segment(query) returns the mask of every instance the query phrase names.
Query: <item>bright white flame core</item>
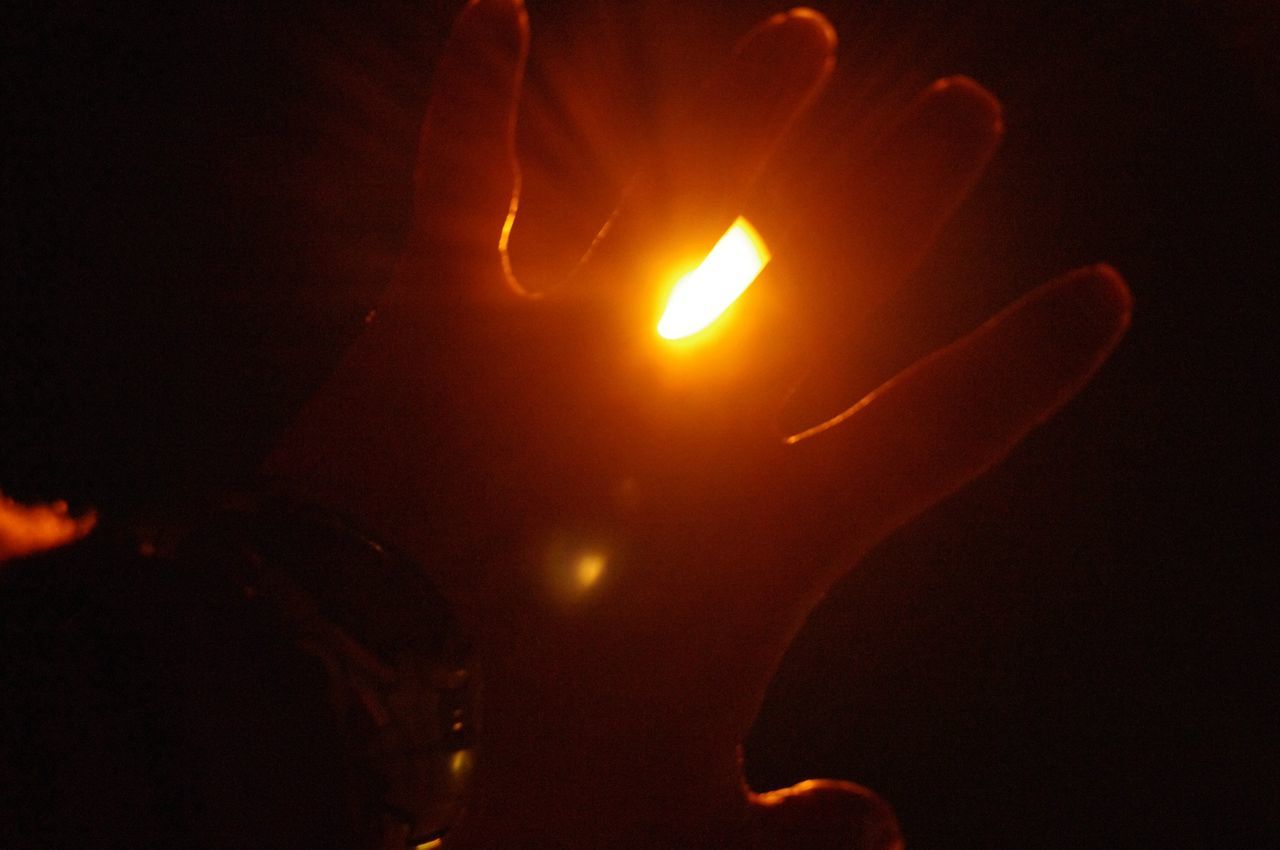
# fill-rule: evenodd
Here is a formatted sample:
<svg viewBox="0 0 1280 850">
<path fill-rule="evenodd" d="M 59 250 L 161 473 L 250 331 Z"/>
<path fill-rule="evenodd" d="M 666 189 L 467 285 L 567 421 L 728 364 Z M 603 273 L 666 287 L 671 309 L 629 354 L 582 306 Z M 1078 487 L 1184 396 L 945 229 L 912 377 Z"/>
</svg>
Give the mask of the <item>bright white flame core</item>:
<svg viewBox="0 0 1280 850">
<path fill-rule="evenodd" d="M 674 340 L 689 336 L 707 327 L 747 289 L 771 259 L 770 252 L 757 231 L 745 218 L 739 216 L 700 265 L 677 282 L 671 293 L 665 310 L 657 326 L 657 332 L 663 338 Z"/>
</svg>

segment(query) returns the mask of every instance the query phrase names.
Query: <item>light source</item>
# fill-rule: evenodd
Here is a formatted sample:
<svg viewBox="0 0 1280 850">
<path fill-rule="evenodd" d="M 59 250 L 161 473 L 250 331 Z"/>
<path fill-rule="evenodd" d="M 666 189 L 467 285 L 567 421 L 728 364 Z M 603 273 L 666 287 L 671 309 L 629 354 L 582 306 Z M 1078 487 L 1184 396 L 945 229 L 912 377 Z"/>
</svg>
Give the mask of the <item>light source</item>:
<svg viewBox="0 0 1280 850">
<path fill-rule="evenodd" d="M 771 259 L 771 255 L 761 236 L 745 218 L 738 217 L 699 266 L 681 278 L 672 289 L 665 309 L 657 325 L 657 333 L 666 340 L 677 340 L 690 336 L 706 328 L 732 304 L 751 284 Z"/>
</svg>

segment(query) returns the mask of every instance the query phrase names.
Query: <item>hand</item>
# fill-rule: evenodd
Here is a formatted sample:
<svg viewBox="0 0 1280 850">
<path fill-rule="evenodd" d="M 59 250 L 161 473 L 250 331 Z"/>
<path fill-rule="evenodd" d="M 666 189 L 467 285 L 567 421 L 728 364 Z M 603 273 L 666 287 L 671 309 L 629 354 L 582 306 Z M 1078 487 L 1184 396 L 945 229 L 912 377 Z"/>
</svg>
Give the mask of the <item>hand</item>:
<svg viewBox="0 0 1280 850">
<path fill-rule="evenodd" d="M 673 266 L 704 254 L 740 211 L 783 132 L 816 95 L 832 68 L 835 38 L 822 16 L 802 9 L 766 20 L 744 38 L 681 125 L 682 135 L 635 182 L 585 260 L 554 290 L 523 289 L 506 263 L 505 240 L 518 191 L 512 124 L 529 32 L 517 0 L 478 0 L 462 11 L 446 48 L 421 139 L 412 231 L 403 261 L 369 327 L 269 462 L 269 469 L 301 484 L 422 562 L 478 641 L 485 681 L 483 739 L 475 801 L 449 841 L 455 847 L 850 847 L 891 847 L 899 840 L 887 807 L 855 786 L 829 782 L 757 797 L 744 789 L 738 753 L 771 675 L 794 633 L 833 581 L 884 535 L 993 464 L 1084 385 L 1127 326 L 1129 295 L 1117 275 L 1103 266 L 1076 271 L 1035 291 L 970 335 L 915 365 L 833 419 L 796 435 L 779 426 L 779 410 L 812 347 L 902 279 L 985 164 L 1001 132 L 996 101 L 967 80 L 935 86 L 911 107 L 880 148 L 857 156 L 866 194 L 838 194 L 878 236 L 850 253 L 874 279 L 876 292 L 815 292 L 809 277 L 767 271 L 713 328 L 682 344 L 667 343 L 653 331 Z"/>
</svg>

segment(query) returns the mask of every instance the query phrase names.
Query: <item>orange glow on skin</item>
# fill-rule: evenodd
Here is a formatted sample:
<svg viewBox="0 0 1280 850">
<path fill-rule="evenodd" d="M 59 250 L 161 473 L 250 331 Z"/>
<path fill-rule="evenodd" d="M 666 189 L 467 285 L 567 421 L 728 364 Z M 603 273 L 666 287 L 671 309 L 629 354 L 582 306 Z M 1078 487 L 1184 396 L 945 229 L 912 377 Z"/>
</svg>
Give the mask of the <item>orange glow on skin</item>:
<svg viewBox="0 0 1280 850">
<path fill-rule="evenodd" d="M 681 278 L 673 287 L 662 316 L 657 325 L 657 334 L 667 340 L 679 340 L 691 336 L 707 328 L 744 293 L 772 258 L 769 249 L 755 228 L 744 217 L 738 217 L 698 267 Z"/>
<path fill-rule="evenodd" d="M 0 493 L 0 562 L 6 560 L 65 545 L 86 535 L 96 524 L 96 516 L 92 513 L 77 517 L 70 516 L 66 503 L 61 502 L 45 505 L 24 505 Z"/>
</svg>

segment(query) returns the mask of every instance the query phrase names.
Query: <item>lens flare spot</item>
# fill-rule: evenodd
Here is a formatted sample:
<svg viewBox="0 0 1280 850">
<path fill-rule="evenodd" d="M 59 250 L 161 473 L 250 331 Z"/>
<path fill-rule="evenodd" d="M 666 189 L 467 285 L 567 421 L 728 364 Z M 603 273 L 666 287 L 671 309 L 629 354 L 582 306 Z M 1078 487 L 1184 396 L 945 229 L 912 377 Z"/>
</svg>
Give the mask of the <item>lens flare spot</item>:
<svg viewBox="0 0 1280 850">
<path fill-rule="evenodd" d="M 450 757 L 449 764 L 450 773 L 457 779 L 465 779 L 470 773 L 474 765 L 474 757 L 471 749 L 461 749 L 452 753 Z"/>
<path fill-rule="evenodd" d="M 657 327 L 658 335 L 669 340 L 682 339 L 703 330 L 725 311 L 751 284 L 771 259 L 771 255 L 761 236 L 745 218 L 739 216 L 698 267 L 684 276 L 675 284 Z"/>
<path fill-rule="evenodd" d="M 574 566 L 574 579 L 579 588 L 584 591 L 594 586 L 603 574 L 607 564 L 607 559 L 604 554 L 597 552 L 585 552 L 579 556 Z"/>
</svg>

